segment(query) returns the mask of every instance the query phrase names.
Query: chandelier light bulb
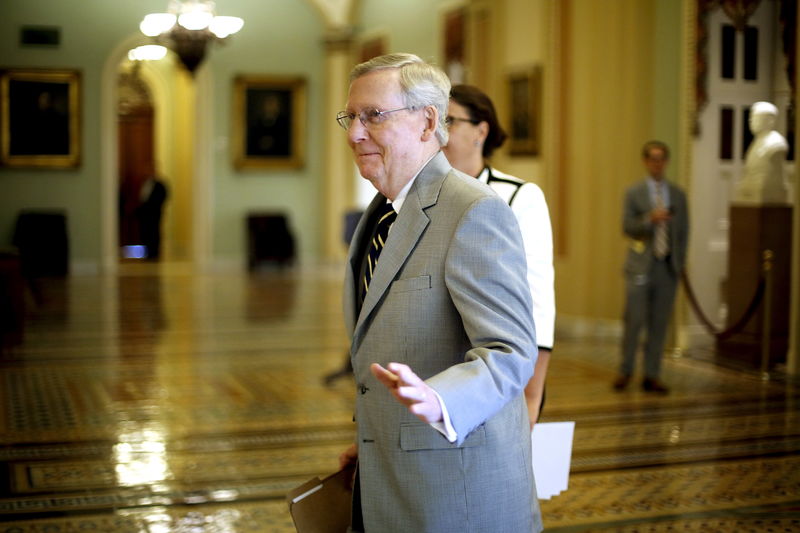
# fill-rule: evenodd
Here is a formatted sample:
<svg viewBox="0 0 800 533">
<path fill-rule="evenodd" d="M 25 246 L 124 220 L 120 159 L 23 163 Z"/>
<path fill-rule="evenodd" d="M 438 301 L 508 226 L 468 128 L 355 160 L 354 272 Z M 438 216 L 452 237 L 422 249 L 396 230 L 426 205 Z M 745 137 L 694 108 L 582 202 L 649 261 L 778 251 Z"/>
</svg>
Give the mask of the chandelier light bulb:
<svg viewBox="0 0 800 533">
<path fill-rule="evenodd" d="M 241 30 L 244 24 L 244 20 L 242 18 L 230 16 L 216 16 L 214 18 L 209 26 L 209 30 L 219 38 L 222 39 Z"/>
<path fill-rule="evenodd" d="M 128 58 L 132 61 L 155 60 L 163 59 L 167 53 L 167 48 L 159 45 L 143 45 L 129 51 Z"/>
<path fill-rule="evenodd" d="M 196 10 L 181 14 L 178 18 L 178 23 L 183 27 L 190 30 L 201 30 L 207 28 L 214 18 L 213 14 L 207 11 Z"/>
<path fill-rule="evenodd" d="M 157 36 L 170 30 L 174 26 L 177 17 L 173 14 L 167 13 L 154 13 L 146 15 L 140 24 L 140 29 L 144 35 L 153 37 Z"/>
<path fill-rule="evenodd" d="M 227 37 L 241 30 L 244 24 L 243 18 L 229 16 L 215 16 L 215 3 L 211 0 L 169 0 L 167 13 L 154 13 L 146 15 L 140 24 L 140 30 L 156 42 L 166 46 L 176 53 L 182 63 L 191 74 L 204 59 L 208 45 L 215 42 L 224 43 Z M 138 53 L 132 52 L 131 59 L 138 58 Z"/>
</svg>

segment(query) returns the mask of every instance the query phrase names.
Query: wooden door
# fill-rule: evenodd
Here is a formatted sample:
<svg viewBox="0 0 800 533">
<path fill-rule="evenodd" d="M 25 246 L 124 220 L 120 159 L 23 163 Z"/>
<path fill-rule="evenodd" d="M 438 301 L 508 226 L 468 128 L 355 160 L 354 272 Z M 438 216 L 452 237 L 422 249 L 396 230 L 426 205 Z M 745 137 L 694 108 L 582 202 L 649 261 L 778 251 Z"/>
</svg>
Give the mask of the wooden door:
<svg viewBox="0 0 800 533">
<path fill-rule="evenodd" d="M 118 115 L 119 144 L 118 151 L 120 188 L 119 223 L 119 247 L 141 244 L 136 214 L 136 210 L 140 203 L 141 187 L 148 177 L 154 174 L 155 167 L 154 160 L 153 108 L 148 104 L 126 109 Z"/>
</svg>

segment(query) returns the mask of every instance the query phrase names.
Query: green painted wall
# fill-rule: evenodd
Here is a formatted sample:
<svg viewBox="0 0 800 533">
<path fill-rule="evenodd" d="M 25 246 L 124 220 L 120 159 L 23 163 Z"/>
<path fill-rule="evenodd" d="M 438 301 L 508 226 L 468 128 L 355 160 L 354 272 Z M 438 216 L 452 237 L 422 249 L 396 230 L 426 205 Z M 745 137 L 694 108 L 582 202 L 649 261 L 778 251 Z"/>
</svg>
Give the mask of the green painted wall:
<svg viewBox="0 0 800 533">
<path fill-rule="evenodd" d="M 315 259 L 319 252 L 320 192 L 325 175 L 321 121 L 333 119 L 322 115 L 325 49 L 322 40 L 325 27 L 317 10 L 306 0 L 218 0 L 218 13 L 244 16 L 247 25 L 225 46 L 214 46 L 206 67 L 213 76 L 211 105 L 213 166 L 210 172 L 212 262 L 243 265 L 246 254 L 245 216 L 251 210 L 287 211 L 297 242 L 300 261 Z M 0 67 L 51 67 L 80 69 L 83 79 L 82 110 L 82 165 L 73 171 L 0 169 L 0 247 L 9 246 L 18 210 L 29 208 L 66 210 L 68 216 L 72 263 L 91 269 L 101 262 L 101 108 L 101 79 L 104 63 L 115 48 L 138 33 L 138 23 L 145 13 L 164 10 L 168 0 L 81 0 L 2 0 L 0 23 Z M 302 169 L 287 171 L 238 172 L 231 166 L 230 147 L 232 80 L 238 74 L 303 75 L 308 81 L 306 165 Z M 441 11 L 455 2 L 447 0 L 362 0 L 355 13 L 356 27 L 364 35 L 386 34 L 390 51 L 409 51 L 436 62 L 440 60 Z M 677 148 L 679 127 L 681 1 L 655 0 L 655 7 L 653 121 L 653 134 Z M 17 44 L 21 25 L 53 25 L 62 28 L 62 44 L 58 49 L 22 48 Z M 672 166 L 677 169 L 678 153 Z"/>
<path fill-rule="evenodd" d="M 211 197 L 214 208 L 212 227 L 212 260 L 244 262 L 245 250 L 244 216 L 251 209 L 280 209 L 289 213 L 302 260 L 317 253 L 317 229 L 320 223 L 317 213 L 319 183 L 324 177 L 320 162 L 322 139 L 314 125 L 319 120 L 325 51 L 321 39 L 324 27 L 319 14 L 307 1 L 263 0 L 225 0 L 217 2 L 218 13 L 242 16 L 246 21 L 245 28 L 224 47 L 214 46 L 208 61 L 214 79 L 212 101 L 214 162 Z M 22 209 L 61 209 L 67 212 L 72 264 L 87 270 L 97 269 L 101 261 L 100 215 L 101 211 L 101 79 L 104 63 L 115 48 L 138 33 L 138 24 L 145 13 L 165 10 L 168 0 L 84 0 L 80 1 L 48 0 L 3 0 L 0 11 L 0 67 L 66 68 L 79 69 L 82 74 L 82 164 L 75 170 L 42 170 L 0 169 L 0 247 L 10 246 L 17 213 Z M 307 164 L 304 168 L 290 172 L 237 173 L 231 165 L 229 146 L 232 80 L 239 73 L 304 75 L 308 80 Z M 22 48 L 17 44 L 21 25 L 60 26 L 62 43 L 58 48 Z"/>
<path fill-rule="evenodd" d="M 363 0 L 357 15 L 357 28 L 369 35 L 385 35 L 388 39 L 388 52 L 405 52 L 417 54 L 423 59 L 439 64 L 442 59 L 439 36 L 442 32 L 440 15 L 444 6 L 454 6 L 453 0 Z"/>
<path fill-rule="evenodd" d="M 223 263 L 240 262 L 247 254 L 245 219 L 248 211 L 282 211 L 287 213 L 296 241 L 300 260 L 316 258 L 319 250 L 319 230 L 321 223 L 319 213 L 321 182 L 325 177 L 322 129 L 317 126 L 321 121 L 335 118 L 322 116 L 325 52 L 322 40 L 324 25 L 317 11 L 306 1 L 273 0 L 262 2 L 217 2 L 217 12 L 245 13 L 246 26 L 229 46 L 218 47 L 211 58 L 214 75 L 213 99 L 215 103 L 214 114 L 214 191 L 213 256 Z M 296 170 L 238 171 L 232 167 L 230 153 L 230 118 L 233 94 L 233 80 L 237 74 L 256 75 L 302 76 L 306 78 L 308 99 L 306 125 L 306 158 L 304 167 Z M 234 7 L 239 4 L 247 4 L 249 9 Z M 256 9 L 249 7 L 256 3 L 264 8 Z"/>
<path fill-rule="evenodd" d="M 74 170 L 34 170 L 0 169 L 0 247 L 10 245 L 16 215 L 20 209 L 61 209 L 67 212 L 72 261 L 97 264 L 100 252 L 100 234 L 98 229 L 100 208 L 99 182 L 100 168 L 99 148 L 100 94 L 100 76 L 105 55 L 117 42 L 136 30 L 135 20 L 139 10 L 155 7 L 156 2 L 114 3 L 96 1 L 81 3 L 88 8 L 85 12 L 74 12 L 76 3 L 47 0 L 5 0 L 0 18 L 0 67 L 75 68 L 82 72 L 82 165 Z M 21 25 L 60 26 L 62 43 L 59 48 L 22 48 L 17 44 Z"/>
</svg>

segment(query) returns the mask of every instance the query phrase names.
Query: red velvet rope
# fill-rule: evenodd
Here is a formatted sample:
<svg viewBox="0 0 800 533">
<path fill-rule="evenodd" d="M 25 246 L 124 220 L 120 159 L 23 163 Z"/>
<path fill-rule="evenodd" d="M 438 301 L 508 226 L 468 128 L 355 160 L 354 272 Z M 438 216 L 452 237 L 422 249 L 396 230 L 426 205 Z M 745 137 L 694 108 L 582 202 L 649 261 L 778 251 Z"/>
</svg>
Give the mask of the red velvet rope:
<svg viewBox="0 0 800 533">
<path fill-rule="evenodd" d="M 735 323 L 725 330 L 720 331 L 715 326 L 706 316 L 703 312 L 700 307 L 685 270 L 683 270 L 681 277 L 688 299 L 694 312 L 709 332 L 719 340 L 727 338 L 741 331 L 747 323 L 754 315 L 764 295 L 765 283 L 765 279 L 763 275 L 759 277 L 759 282 L 754 295 L 749 305 L 741 317 Z"/>
</svg>

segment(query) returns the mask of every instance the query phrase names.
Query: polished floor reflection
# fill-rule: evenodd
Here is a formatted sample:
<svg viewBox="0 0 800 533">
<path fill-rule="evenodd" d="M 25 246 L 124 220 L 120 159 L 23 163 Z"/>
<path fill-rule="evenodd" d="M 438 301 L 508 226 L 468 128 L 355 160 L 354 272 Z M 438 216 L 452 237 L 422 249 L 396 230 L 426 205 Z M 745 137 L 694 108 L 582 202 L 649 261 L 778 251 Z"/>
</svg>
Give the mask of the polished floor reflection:
<svg viewBox="0 0 800 533">
<path fill-rule="evenodd" d="M 310 477 L 334 471 L 338 454 L 352 438 L 352 381 L 345 378 L 325 387 L 321 377 L 341 365 L 347 345 L 340 314 L 340 268 L 310 268 L 245 275 L 199 275 L 175 265 L 124 265 L 119 276 L 41 281 L 39 303 L 30 298 L 23 343 L 0 356 L 0 533 L 101 531 L 110 532 L 294 532 L 283 494 Z M 570 489 L 541 505 L 547 532 L 800 531 L 800 394 L 796 384 L 779 379 L 770 382 L 687 357 L 665 361 L 664 379 L 673 387 L 668 397 L 650 395 L 634 387 L 623 393 L 611 391 L 618 346 L 609 340 L 560 338 L 551 365 L 544 421 L 576 420 Z"/>
</svg>

